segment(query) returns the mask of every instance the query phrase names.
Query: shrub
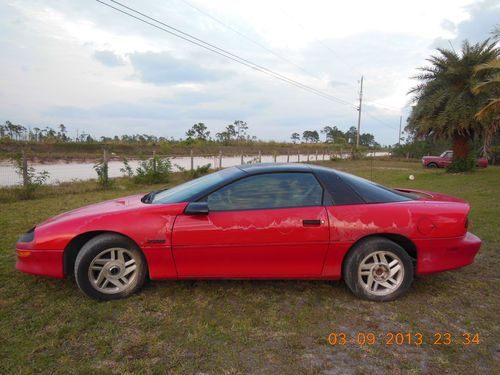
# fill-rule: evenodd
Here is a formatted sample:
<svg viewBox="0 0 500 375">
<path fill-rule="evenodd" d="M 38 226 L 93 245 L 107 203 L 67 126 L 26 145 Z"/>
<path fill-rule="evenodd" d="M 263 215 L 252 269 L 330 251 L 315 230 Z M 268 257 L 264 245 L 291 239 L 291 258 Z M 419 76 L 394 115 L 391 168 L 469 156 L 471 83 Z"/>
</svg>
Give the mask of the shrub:
<svg viewBox="0 0 500 375">
<path fill-rule="evenodd" d="M 127 159 L 125 158 L 123 161 L 124 166 L 121 169 L 120 167 L 120 172 L 122 172 L 123 173 L 125 177 L 133 177 L 133 172 L 132 168 L 129 164 Z"/>
<path fill-rule="evenodd" d="M 192 178 L 197 178 L 202 176 L 208 174 L 210 169 L 211 165 L 209 162 L 208 164 L 201 166 L 197 166 L 194 170 L 190 171 L 190 174 Z"/>
<path fill-rule="evenodd" d="M 93 167 L 96 172 L 98 176 L 97 181 L 99 186 L 105 189 L 113 186 L 113 181 L 109 179 L 108 170 L 108 163 L 104 159 L 100 159 Z"/>
<path fill-rule="evenodd" d="M 454 159 L 452 163 L 447 167 L 447 172 L 452 173 L 458 173 L 468 171 L 475 170 L 476 165 L 476 161 L 474 156 L 471 152 L 467 157 Z"/>
<path fill-rule="evenodd" d="M 23 179 L 23 187 L 16 190 L 19 199 L 32 199 L 39 187 L 46 183 L 46 182 L 50 176 L 49 172 L 45 171 L 45 170 L 37 172 L 33 167 L 27 165 L 27 163 L 24 163 L 21 155 L 20 155 L 13 159 L 17 175 L 18 173 Z"/>
<path fill-rule="evenodd" d="M 151 158 L 146 160 L 141 161 L 134 177 L 134 182 L 139 183 L 143 183 L 150 184 L 168 182 L 172 171 L 172 166 L 170 160 L 167 158 L 161 158 L 155 155 Z"/>
</svg>

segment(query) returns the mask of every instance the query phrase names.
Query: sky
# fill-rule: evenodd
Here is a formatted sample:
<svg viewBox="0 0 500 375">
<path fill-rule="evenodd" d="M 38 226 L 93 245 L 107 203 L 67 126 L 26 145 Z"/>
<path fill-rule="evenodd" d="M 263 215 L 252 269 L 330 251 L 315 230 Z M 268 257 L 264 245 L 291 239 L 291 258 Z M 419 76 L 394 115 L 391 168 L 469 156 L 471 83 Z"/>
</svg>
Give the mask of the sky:
<svg viewBox="0 0 500 375">
<path fill-rule="evenodd" d="M 214 135 L 236 119 L 248 122 L 250 134 L 265 140 L 288 141 L 291 134 L 335 125 L 344 131 L 356 124 L 360 76 L 364 77 L 361 132 L 371 132 L 381 145 L 397 143 L 400 116 L 402 112 L 404 128 L 411 97 L 406 94 L 417 82 L 411 78 L 438 47 L 459 49 L 464 38 L 476 42 L 484 40 L 500 21 L 500 0 L 433 0 L 327 1 L 255 0 L 251 1 L 219 0 L 122 0 L 123 4 L 236 55 L 340 100 L 329 100 L 232 61 L 143 23 L 92 0 L 3 0 L 0 5 L 0 121 L 41 128 L 65 124 L 70 136 L 85 132 L 97 137 L 140 133 L 179 139 L 195 123 L 204 122 Z M 111 0 L 102 0 L 116 6 Z"/>
</svg>

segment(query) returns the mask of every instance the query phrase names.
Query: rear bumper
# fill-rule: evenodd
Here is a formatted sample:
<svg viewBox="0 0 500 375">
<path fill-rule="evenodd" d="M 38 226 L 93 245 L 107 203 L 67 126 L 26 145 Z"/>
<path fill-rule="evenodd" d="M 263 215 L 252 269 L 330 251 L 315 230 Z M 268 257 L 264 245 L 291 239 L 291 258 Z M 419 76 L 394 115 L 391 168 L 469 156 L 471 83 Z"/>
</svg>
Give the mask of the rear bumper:
<svg viewBox="0 0 500 375">
<path fill-rule="evenodd" d="M 19 271 L 32 274 L 58 278 L 64 278 L 63 265 L 63 252 L 59 250 L 37 250 L 16 248 L 17 261 L 16 262 L 16 269 Z"/>
<path fill-rule="evenodd" d="M 468 231 L 465 236 L 457 238 L 422 240 L 414 240 L 418 250 L 417 259 L 417 267 L 416 274 L 426 274 L 445 271 L 463 267 L 473 263 L 475 256 L 479 250 L 481 245 L 481 241 L 478 237 Z"/>
</svg>

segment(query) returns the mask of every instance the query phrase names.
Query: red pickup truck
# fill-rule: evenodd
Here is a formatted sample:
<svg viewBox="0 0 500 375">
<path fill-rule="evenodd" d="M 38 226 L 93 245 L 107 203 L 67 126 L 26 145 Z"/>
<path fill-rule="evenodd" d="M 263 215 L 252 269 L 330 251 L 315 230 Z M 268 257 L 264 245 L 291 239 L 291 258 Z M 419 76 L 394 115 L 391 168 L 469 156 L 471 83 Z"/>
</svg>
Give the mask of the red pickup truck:
<svg viewBox="0 0 500 375">
<path fill-rule="evenodd" d="M 453 156 L 453 150 L 448 150 L 443 152 L 440 156 L 423 156 L 422 161 L 423 166 L 430 168 L 445 168 L 449 166 L 452 162 Z M 485 158 L 477 158 L 476 161 L 476 166 L 480 168 L 486 168 L 488 165 L 488 160 Z"/>
</svg>

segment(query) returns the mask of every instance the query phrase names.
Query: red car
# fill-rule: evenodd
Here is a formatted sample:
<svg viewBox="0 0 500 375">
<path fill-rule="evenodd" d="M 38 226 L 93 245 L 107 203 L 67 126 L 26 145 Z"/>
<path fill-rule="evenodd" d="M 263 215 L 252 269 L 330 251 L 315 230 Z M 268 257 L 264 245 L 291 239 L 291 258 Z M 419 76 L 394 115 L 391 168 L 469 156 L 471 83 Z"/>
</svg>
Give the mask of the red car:
<svg viewBox="0 0 500 375">
<path fill-rule="evenodd" d="M 80 208 L 57 216 L 37 225 L 21 236 L 16 246 L 18 271 L 59 278 L 74 274 L 81 290 L 91 297 L 101 300 L 123 298 L 140 289 L 146 279 L 217 279 L 221 278 L 282 279 L 343 279 L 355 295 L 369 300 L 386 301 L 398 297 L 409 288 L 414 276 L 459 268 L 471 264 L 481 245 L 480 239 L 467 231 L 469 206 L 465 201 L 443 194 L 403 189 L 393 190 L 352 175 L 323 167 L 301 164 L 256 164 L 225 169 L 185 183 L 171 189 L 116 199 Z"/>
<path fill-rule="evenodd" d="M 440 156 L 423 156 L 422 161 L 423 166 L 430 168 L 445 168 L 449 166 L 452 162 L 453 156 L 453 151 L 449 150 L 443 152 Z M 476 166 L 480 168 L 486 168 L 488 165 L 488 160 L 485 158 L 478 158 L 476 161 Z"/>
</svg>

